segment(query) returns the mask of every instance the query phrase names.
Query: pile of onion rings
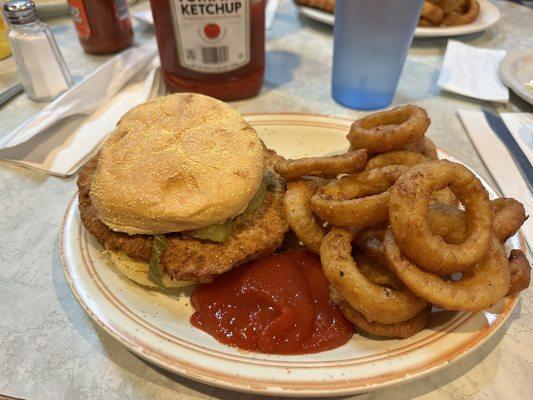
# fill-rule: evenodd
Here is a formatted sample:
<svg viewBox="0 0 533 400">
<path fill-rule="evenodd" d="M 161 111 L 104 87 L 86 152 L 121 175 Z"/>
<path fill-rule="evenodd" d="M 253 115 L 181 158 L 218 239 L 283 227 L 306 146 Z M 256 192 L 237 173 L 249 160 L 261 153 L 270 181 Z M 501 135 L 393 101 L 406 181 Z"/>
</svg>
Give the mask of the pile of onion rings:
<svg viewBox="0 0 533 400">
<path fill-rule="evenodd" d="M 290 227 L 303 246 L 320 255 L 324 272 L 330 283 L 332 300 L 338 305 L 345 316 L 361 331 L 375 336 L 404 338 L 414 335 L 425 327 L 431 319 L 432 305 L 448 310 L 479 311 L 492 306 L 506 296 L 513 296 L 529 286 L 531 270 L 528 260 L 522 251 L 513 249 L 508 257 L 503 244 L 516 233 L 527 218 L 523 205 L 515 199 L 502 197 L 491 201 L 486 190 L 476 175 L 462 164 L 438 159 L 435 146 L 425 135 L 430 121 L 425 111 L 414 104 L 370 115 L 354 122 L 347 136 L 351 146 L 347 153 L 333 156 L 280 161 L 275 169 L 288 180 L 284 203 L 286 216 Z"/>
<path fill-rule="evenodd" d="M 423 5 L 418 25 L 423 27 L 446 26 L 455 26 L 468 24 L 474 21 L 479 15 L 480 11 L 480 7 L 477 0 L 426 0 Z"/>
</svg>

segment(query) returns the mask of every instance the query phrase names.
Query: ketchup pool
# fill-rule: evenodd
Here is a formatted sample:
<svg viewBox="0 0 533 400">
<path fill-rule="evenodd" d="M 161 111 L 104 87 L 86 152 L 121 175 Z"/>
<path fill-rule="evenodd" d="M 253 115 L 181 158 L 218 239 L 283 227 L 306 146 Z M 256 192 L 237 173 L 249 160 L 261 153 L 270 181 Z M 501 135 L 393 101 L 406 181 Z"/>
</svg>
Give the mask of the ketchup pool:
<svg viewBox="0 0 533 400">
<path fill-rule="evenodd" d="M 275 254 L 264 259 L 248 263 L 221 276 L 211 283 L 197 286 L 192 295 L 192 302 L 196 310 L 191 319 L 192 325 L 208 333 L 224 344 L 251 351 L 276 354 L 303 354 L 320 352 L 341 346 L 351 338 L 354 329 L 329 298 L 329 284 L 322 270 L 319 258 L 312 253 L 301 251 L 291 251 L 281 254 Z"/>
</svg>

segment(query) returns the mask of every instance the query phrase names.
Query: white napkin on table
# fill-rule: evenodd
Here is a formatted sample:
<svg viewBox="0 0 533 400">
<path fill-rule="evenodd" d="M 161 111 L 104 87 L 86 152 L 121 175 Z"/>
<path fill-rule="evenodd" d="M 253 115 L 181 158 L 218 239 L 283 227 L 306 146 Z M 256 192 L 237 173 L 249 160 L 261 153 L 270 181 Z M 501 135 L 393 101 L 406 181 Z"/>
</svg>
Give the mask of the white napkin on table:
<svg viewBox="0 0 533 400">
<path fill-rule="evenodd" d="M 524 204 L 527 213 L 530 217 L 521 228 L 530 249 L 533 249 L 533 196 L 507 148 L 489 126 L 482 112 L 458 110 L 458 114 L 468 134 L 482 159 L 498 186 L 503 196 L 515 198 Z M 531 161 L 533 133 L 533 114 L 525 113 L 503 113 L 501 117 L 517 142 Z M 530 147 L 526 149 L 521 146 Z"/>
<path fill-rule="evenodd" d="M 145 101 L 154 95 L 154 86 L 159 83 L 157 69 L 156 44 L 151 42 L 138 47 L 133 47 L 114 57 L 84 80 L 51 103 L 16 129 L 0 139 L 0 158 L 31 169 L 50 174 L 64 177 L 75 173 L 97 150 L 101 142 L 112 130 L 122 115 L 131 108 Z"/>
<path fill-rule="evenodd" d="M 512 134 L 517 143 L 521 149 L 528 158 L 531 163 L 533 163 L 533 113 L 501 113 L 500 116 Z"/>
<path fill-rule="evenodd" d="M 507 52 L 504 50 L 495 50 L 478 48 L 453 40 L 449 40 L 447 46 L 439 78 L 437 83 L 439 87 L 447 91 L 470 97 L 494 102 L 507 103 L 509 99 L 509 93 L 508 89 L 501 81 L 498 74 L 498 70 L 500 62 Z"/>
</svg>

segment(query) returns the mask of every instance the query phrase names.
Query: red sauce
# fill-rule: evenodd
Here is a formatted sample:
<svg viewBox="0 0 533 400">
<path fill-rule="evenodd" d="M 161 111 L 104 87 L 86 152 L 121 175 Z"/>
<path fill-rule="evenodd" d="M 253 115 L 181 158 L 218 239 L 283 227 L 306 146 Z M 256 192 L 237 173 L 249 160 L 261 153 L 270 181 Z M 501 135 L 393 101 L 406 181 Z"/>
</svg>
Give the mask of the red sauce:
<svg viewBox="0 0 533 400">
<path fill-rule="evenodd" d="M 335 348 L 347 342 L 353 333 L 353 327 L 343 316 L 329 298 L 328 282 L 322 270 L 319 258 L 310 253 L 301 251 L 292 251 L 282 254 L 275 254 L 265 259 L 249 263 L 217 278 L 214 282 L 197 286 L 192 296 L 192 301 L 196 311 L 191 318 L 191 324 L 215 337 L 219 342 L 246 350 L 277 354 L 303 354 L 323 351 Z"/>
</svg>

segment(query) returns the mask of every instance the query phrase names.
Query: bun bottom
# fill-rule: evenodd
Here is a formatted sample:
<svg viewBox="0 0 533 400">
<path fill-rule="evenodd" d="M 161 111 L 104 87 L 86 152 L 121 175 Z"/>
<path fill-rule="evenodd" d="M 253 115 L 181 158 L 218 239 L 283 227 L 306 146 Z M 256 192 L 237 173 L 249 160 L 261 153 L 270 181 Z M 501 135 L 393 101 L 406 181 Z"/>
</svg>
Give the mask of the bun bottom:
<svg viewBox="0 0 533 400">
<path fill-rule="evenodd" d="M 113 263 L 119 272 L 126 277 L 137 284 L 150 288 L 160 289 L 159 287 L 149 280 L 148 275 L 149 265 L 146 261 L 133 258 L 121 251 L 117 251 L 109 250 L 108 253 Z M 166 274 L 162 277 L 162 281 L 166 288 L 180 288 L 196 284 L 192 281 L 176 280 L 172 279 Z"/>
</svg>

